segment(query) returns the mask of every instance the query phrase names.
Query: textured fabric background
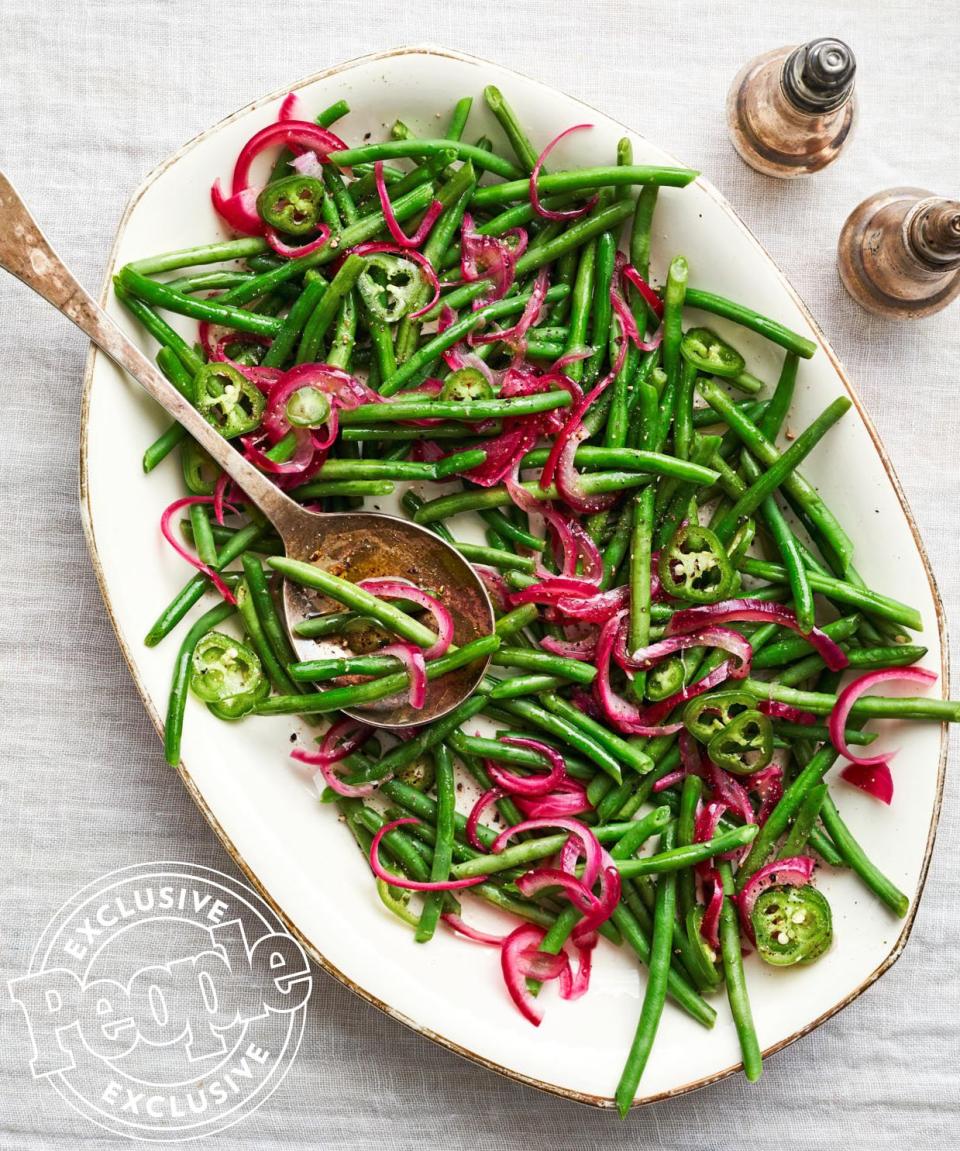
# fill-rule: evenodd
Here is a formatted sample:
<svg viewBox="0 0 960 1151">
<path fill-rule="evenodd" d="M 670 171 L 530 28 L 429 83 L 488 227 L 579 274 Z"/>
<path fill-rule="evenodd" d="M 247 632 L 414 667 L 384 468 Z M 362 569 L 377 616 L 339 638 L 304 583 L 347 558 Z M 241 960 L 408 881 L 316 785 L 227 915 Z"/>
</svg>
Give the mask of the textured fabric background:
<svg viewBox="0 0 960 1151">
<path fill-rule="evenodd" d="M 913 183 L 955 195 L 960 189 L 960 81 L 956 64 L 960 9 L 942 0 L 724 4 L 527 0 L 474 4 L 233 0 L 229 3 L 114 0 L 4 0 L 0 9 L 0 163 L 32 204 L 59 249 L 89 287 L 97 289 L 123 203 L 148 170 L 195 133 L 264 92 L 363 52 L 426 39 L 485 55 L 567 90 L 660 140 L 715 181 L 773 255 L 822 323 L 879 427 L 919 522 L 954 630 L 960 619 L 957 531 L 960 518 L 960 411 L 955 402 L 960 354 L 960 307 L 910 327 L 870 319 L 846 298 L 835 275 L 834 243 L 845 214 L 865 195 L 881 187 Z M 326 976 L 319 977 L 299 1058 L 278 1092 L 257 1113 L 217 1140 L 222 1148 L 469 1149 L 810 1147 L 855 1149 L 955 1147 L 960 1123 L 960 984 L 957 979 L 960 827 L 960 789 L 953 766 L 926 896 L 906 956 L 870 993 L 809 1037 L 770 1061 L 760 1085 L 736 1080 L 633 1114 L 627 1122 L 534 1093 L 460 1060 L 389 1020 Z M 117 649 L 88 563 L 77 504 L 79 392 L 85 345 L 77 333 L 22 288 L 0 281 L 0 361 L 5 399 L 0 526 L 2 753 L 0 760 L 0 985 L 23 971 L 45 921 L 65 897 L 105 871 L 148 859 L 179 859 L 233 871 L 232 864 L 169 770 Z M 758 51 L 825 33 L 848 39 L 860 60 L 861 126 L 839 164 L 811 180 L 787 185 L 759 177 L 741 163 L 728 144 L 722 116 L 725 89 L 741 62 Z M 44 1149 L 121 1146 L 28 1077 L 28 1045 L 19 1010 L 0 1010 L 0 1148 Z"/>
</svg>

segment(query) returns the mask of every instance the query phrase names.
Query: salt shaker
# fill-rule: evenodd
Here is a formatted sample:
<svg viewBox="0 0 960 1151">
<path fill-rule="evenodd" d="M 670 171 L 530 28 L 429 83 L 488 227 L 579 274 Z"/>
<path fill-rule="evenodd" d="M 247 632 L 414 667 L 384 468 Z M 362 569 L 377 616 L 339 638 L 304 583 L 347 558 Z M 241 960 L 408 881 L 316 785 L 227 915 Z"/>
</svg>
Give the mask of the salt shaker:
<svg viewBox="0 0 960 1151">
<path fill-rule="evenodd" d="M 727 97 L 727 120 L 734 146 L 745 162 L 763 174 L 787 179 L 819 171 L 835 159 L 851 133 L 855 118 L 854 82 L 856 63 L 851 49 L 839 39 L 823 38 L 795 47 L 788 46 L 760 55 L 745 65 L 732 84 Z"/>
<path fill-rule="evenodd" d="M 918 318 L 939 311 L 960 294 L 960 202 L 940 198 L 920 188 L 902 187 L 884 190 L 866 199 L 850 214 L 842 229 L 838 246 L 838 264 L 841 280 L 851 296 L 867 310 L 891 318 Z"/>
</svg>

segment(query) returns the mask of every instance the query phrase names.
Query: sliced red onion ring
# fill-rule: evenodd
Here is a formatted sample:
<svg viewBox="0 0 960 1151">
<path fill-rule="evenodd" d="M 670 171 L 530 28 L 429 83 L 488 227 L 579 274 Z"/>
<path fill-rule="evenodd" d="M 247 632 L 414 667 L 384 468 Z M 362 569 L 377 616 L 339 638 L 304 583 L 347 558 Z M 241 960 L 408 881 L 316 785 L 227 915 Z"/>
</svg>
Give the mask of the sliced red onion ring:
<svg viewBox="0 0 960 1151">
<path fill-rule="evenodd" d="M 735 778 L 707 759 L 706 764 L 707 780 L 716 799 L 741 817 L 744 823 L 752 824 L 757 821 L 746 789 Z"/>
<path fill-rule="evenodd" d="M 346 717 L 333 724 L 324 737 L 319 751 L 313 752 L 300 748 L 293 749 L 291 758 L 308 765 L 317 767 L 324 783 L 336 793 L 348 797 L 366 797 L 374 793 L 375 788 L 373 783 L 358 785 L 347 784 L 340 777 L 335 766 L 362 746 L 372 735 L 374 728 Z"/>
<path fill-rule="evenodd" d="M 760 827 L 764 825 L 783 794 L 783 767 L 778 764 L 772 764 L 747 778 L 746 785 L 748 790 L 758 795 L 761 802 L 755 820 Z"/>
<path fill-rule="evenodd" d="M 268 148 L 279 145 L 290 147 L 298 146 L 313 152 L 324 163 L 329 152 L 347 150 L 344 141 L 328 130 L 308 121 L 285 119 L 265 127 L 250 138 L 241 150 L 235 163 L 232 180 L 232 193 L 236 195 L 248 190 L 250 169 L 257 156 Z"/>
<path fill-rule="evenodd" d="M 632 264 L 626 263 L 622 271 L 622 275 L 639 293 L 653 312 L 658 318 L 662 318 L 664 305 L 662 299 L 642 277 Z"/>
<path fill-rule="evenodd" d="M 512 426 L 502 431 L 497 437 L 483 442 L 482 447 L 487 457 L 484 463 L 464 473 L 472 482 L 485 487 L 495 486 L 503 482 L 510 473 L 516 470 L 520 460 L 536 443 L 539 436 L 539 431 L 535 424 L 518 419 L 510 422 Z"/>
<path fill-rule="evenodd" d="M 561 888 L 575 907 L 586 915 L 593 910 L 597 901 L 581 880 L 565 871 L 554 868 L 540 867 L 521 876 L 516 881 L 516 886 L 524 897 L 531 898 L 543 890 L 554 887 Z"/>
<path fill-rule="evenodd" d="M 213 496 L 191 496 L 178 499 L 169 505 L 161 515 L 160 526 L 163 536 L 177 554 L 198 571 L 208 577 L 213 585 L 227 603 L 235 604 L 236 600 L 232 592 L 213 568 L 203 562 L 184 547 L 173 531 L 171 524 L 172 517 L 182 508 L 201 504 L 212 505 L 215 501 Z M 236 509 L 230 508 L 231 513 L 236 513 Z"/>
<path fill-rule="evenodd" d="M 276 462 L 266 455 L 259 445 L 257 436 L 253 435 L 241 437 L 245 457 L 260 470 L 271 475 L 288 476 L 296 476 L 303 481 L 304 475 L 313 464 L 316 450 L 314 442 L 307 428 L 293 429 L 296 445 L 293 456 L 288 461 Z"/>
<path fill-rule="evenodd" d="M 482 814 L 487 808 L 507 794 L 502 788 L 493 787 L 481 794 L 471 810 L 466 821 L 465 831 L 468 841 L 479 850 L 486 850 L 485 846 L 479 838 L 478 833 L 478 828 Z"/>
<path fill-rule="evenodd" d="M 528 819 L 539 819 L 551 821 L 576 815 L 592 810 L 592 806 L 587 796 L 585 787 L 577 781 L 567 779 L 560 784 L 549 794 L 542 798 L 532 799 L 517 795 L 513 802 Z"/>
<path fill-rule="evenodd" d="M 538 583 L 511 594 L 511 604 L 516 607 L 526 603 L 552 604 L 567 597 L 583 595 L 583 581 L 575 578 L 560 576 L 553 576 Z"/>
<path fill-rule="evenodd" d="M 679 769 L 662 777 L 654 783 L 652 789 L 655 794 L 668 789 L 683 781 L 687 774 L 683 769 Z"/>
<path fill-rule="evenodd" d="M 491 853 L 498 853 L 514 835 L 529 831 L 550 828 L 557 828 L 570 832 L 575 839 L 573 861 L 583 853 L 585 861 L 583 880 L 584 884 L 588 889 L 592 887 L 598 875 L 601 862 L 601 847 L 593 832 L 586 826 L 573 819 L 528 819 L 505 830 L 499 834 L 490 849 Z M 572 873 L 572 864 L 566 868 L 561 854 L 561 867 Z M 568 838 L 567 846 L 572 842 Z M 567 852 L 566 844 L 563 850 Z"/>
<path fill-rule="evenodd" d="M 549 220 L 569 220 L 578 218 L 589 212 L 596 204 L 599 198 L 595 195 L 581 208 L 561 210 L 553 210 L 545 208 L 540 201 L 537 184 L 539 176 L 545 161 L 554 148 L 567 136 L 578 130 L 593 128 L 592 124 L 583 123 L 572 126 L 560 133 L 550 141 L 540 154 L 530 176 L 529 185 L 529 196 L 531 204 L 536 214 Z"/>
<path fill-rule="evenodd" d="M 443 208 L 442 202 L 435 199 L 428 208 L 418 229 L 412 236 L 407 236 L 397 220 L 388 192 L 383 172 L 384 166 L 382 161 L 377 161 L 374 166 L 377 193 L 388 231 L 396 244 L 403 249 L 416 248 L 422 246 Z"/>
<path fill-rule="evenodd" d="M 771 718 L 780 719 L 799 724 L 808 725 L 817 723 L 817 717 L 812 713 L 781 702 L 769 700 L 760 700 L 757 705 L 757 710 Z"/>
<path fill-rule="evenodd" d="M 415 585 L 399 579 L 376 578 L 359 581 L 357 586 L 380 598 L 389 599 L 404 599 L 412 601 L 430 612 L 437 625 L 438 639 L 424 654 L 425 659 L 434 659 L 444 654 L 453 640 L 454 626 L 452 617 L 448 609 L 438 600 Z"/>
<path fill-rule="evenodd" d="M 630 601 L 629 585 L 622 585 L 606 592 L 595 594 L 579 600 L 564 598 L 558 600 L 554 606 L 554 611 L 559 615 L 582 622 L 602 624 L 607 622 L 613 615 L 627 607 Z"/>
<path fill-rule="evenodd" d="M 862 695 L 878 684 L 894 680 L 930 685 L 938 679 L 937 674 L 924 668 L 906 667 L 893 667 L 870 672 L 857 678 L 841 692 L 827 722 L 830 739 L 836 750 L 853 764 L 860 767 L 867 767 L 889 762 L 893 752 L 879 753 L 868 756 L 858 756 L 850 750 L 844 737 L 844 730 L 852 707 Z"/>
<path fill-rule="evenodd" d="M 603 624 L 598 641 L 596 661 L 597 677 L 594 685 L 606 718 L 620 731 L 629 734 L 653 735 L 672 734 L 680 730 L 683 725 L 679 723 L 657 727 L 658 720 L 649 720 L 652 708 L 642 712 L 633 704 L 621 696 L 613 689 L 610 673 L 611 656 L 620 633 L 626 626 L 627 610 L 623 609 L 612 616 Z"/>
<path fill-rule="evenodd" d="M 376 876 L 392 886 L 410 890 L 429 891 L 452 891 L 474 886 L 487 880 L 487 876 L 441 881 L 416 881 L 389 871 L 382 864 L 379 858 L 380 843 L 387 834 L 402 826 L 420 824 L 419 820 L 409 817 L 394 820 L 382 826 L 374 836 L 370 846 L 369 859 L 371 868 Z"/>
<path fill-rule="evenodd" d="M 211 188 L 211 199 L 214 209 L 235 231 L 248 235 L 263 235 L 265 224 L 256 209 L 258 190 L 252 188 L 244 190 L 235 195 L 225 196 L 217 178 Z"/>
<path fill-rule="evenodd" d="M 424 652 L 413 644 L 399 643 L 386 646 L 378 651 L 380 655 L 393 656 L 400 660 L 409 677 L 409 688 L 408 701 L 411 707 L 416 710 L 422 709 L 425 703 L 427 684 L 426 668 Z"/>
<path fill-rule="evenodd" d="M 539 319 L 546 297 L 548 286 L 548 270 L 545 266 L 538 272 L 531 294 L 517 323 L 511 328 L 485 332 L 471 331 L 467 338 L 471 346 L 496 342 L 503 342 L 518 351 L 523 349 L 527 332 Z"/>
<path fill-rule="evenodd" d="M 574 640 L 562 640 L 546 634 L 540 641 L 541 648 L 551 653 L 567 658 L 591 662 L 596 656 L 597 636 L 589 636 Z"/>
<path fill-rule="evenodd" d="M 827 635 L 815 626 L 808 633 L 802 630 L 794 614 L 782 605 L 754 599 L 745 598 L 724 601 L 714 604 L 681 610 L 674 613 L 666 629 L 668 635 L 682 634 L 694 631 L 701 627 L 729 622 L 752 622 L 775 623 L 800 635 L 816 649 L 831 671 L 843 670 L 848 664 L 847 657 L 840 647 Z"/>
<path fill-rule="evenodd" d="M 743 678 L 749 674 L 752 647 L 747 639 L 731 629 L 720 627 L 707 627 L 700 631 L 678 636 L 671 636 L 631 653 L 626 652 L 626 627 L 620 627 L 612 654 L 621 667 L 632 670 L 648 670 L 663 659 L 680 650 L 699 646 L 717 648 L 728 652 L 738 660 L 738 665 L 729 672 L 731 678 Z"/>
<path fill-rule="evenodd" d="M 691 775 L 703 776 L 703 758 L 699 743 L 692 737 L 688 731 L 684 730 L 679 735 L 678 743 L 681 760 L 686 774 Z"/>
<path fill-rule="evenodd" d="M 317 236 L 301 245 L 292 246 L 285 243 L 278 232 L 273 227 L 267 226 L 264 230 L 264 235 L 270 248 L 277 254 L 289 259 L 299 258 L 310 254 L 325 246 L 329 240 L 331 233 L 330 229 L 325 223 L 319 226 Z"/>
<path fill-rule="evenodd" d="M 867 765 L 849 764 L 841 772 L 841 777 L 847 782 L 887 805 L 892 802 L 894 791 L 894 784 L 888 761 Z"/>
<path fill-rule="evenodd" d="M 566 769 L 564 759 L 559 752 L 538 740 L 504 736 L 498 741 L 507 746 L 522 748 L 535 752 L 546 761 L 550 769 L 546 775 L 520 776 L 505 770 L 492 760 L 485 760 L 487 772 L 494 784 L 512 795 L 520 795 L 532 798 L 542 797 L 557 787 L 566 777 Z"/>
<path fill-rule="evenodd" d="M 455 932 L 477 943 L 489 946 L 500 947 L 506 938 L 505 936 L 496 936 L 482 931 L 465 922 L 460 916 L 448 912 L 441 915 L 441 919 Z"/>
<path fill-rule="evenodd" d="M 480 577 L 492 599 L 501 610 L 506 610 L 509 602 L 510 590 L 502 574 L 496 569 L 484 565 L 474 564 L 474 569 Z"/>
<path fill-rule="evenodd" d="M 587 593 L 596 594 L 604 569 L 601 553 L 590 535 L 580 523 L 551 509 L 544 509 L 544 517 L 559 541 L 562 555 L 561 575 L 581 580 Z M 552 578 L 553 574 L 538 559 L 535 572 L 542 579 Z M 578 566 L 581 570 L 578 576 Z"/>
<path fill-rule="evenodd" d="M 516 262 L 526 249 L 528 240 L 526 231 L 521 228 L 513 228 L 499 236 L 485 236 L 475 231 L 470 213 L 464 213 L 461 229 L 461 274 L 464 282 L 472 282 L 482 279 L 491 279 L 491 290 L 473 302 L 473 310 L 504 297 L 514 282 Z M 510 245 L 508 238 L 516 242 Z"/>
<path fill-rule="evenodd" d="M 715 951 L 719 949 L 719 919 L 723 901 L 723 891 L 722 882 L 719 874 L 715 869 L 711 869 L 703 879 L 712 883 L 712 893 L 706 907 L 701 925 L 701 934 L 703 938 Z"/>
<path fill-rule="evenodd" d="M 756 942 L 751 919 L 752 911 L 760 894 L 769 887 L 779 885 L 802 886 L 810 882 L 815 865 L 815 860 L 808 856 L 796 856 L 771 862 L 758 870 L 749 880 L 737 899 L 742 925 L 752 944 Z"/>
<path fill-rule="evenodd" d="M 503 942 L 501 950 L 501 965 L 504 979 L 509 993 L 515 1004 L 527 1020 L 537 1027 L 543 1019 L 544 1008 L 540 1000 L 531 993 L 527 983 L 528 977 L 543 981 L 560 977 L 562 972 L 570 966 L 565 952 L 555 957 L 538 951 L 539 947 L 546 933 L 543 929 L 530 924 L 524 924 L 514 930 Z"/>
<path fill-rule="evenodd" d="M 281 104 L 278 114 L 278 121 L 303 119 L 303 117 L 297 114 L 299 106 L 299 96 L 294 92 L 290 92 L 284 98 Z"/>
</svg>

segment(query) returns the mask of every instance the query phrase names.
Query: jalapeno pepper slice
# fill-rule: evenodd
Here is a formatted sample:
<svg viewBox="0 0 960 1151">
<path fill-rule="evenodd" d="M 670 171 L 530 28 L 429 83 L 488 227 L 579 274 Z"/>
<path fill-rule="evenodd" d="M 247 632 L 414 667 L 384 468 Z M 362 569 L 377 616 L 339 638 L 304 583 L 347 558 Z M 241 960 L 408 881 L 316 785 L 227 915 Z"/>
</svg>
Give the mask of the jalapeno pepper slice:
<svg viewBox="0 0 960 1151">
<path fill-rule="evenodd" d="M 704 908 L 699 906 L 689 908 L 685 925 L 688 938 L 692 947 L 683 953 L 697 968 L 690 972 L 698 986 L 713 988 L 719 987 L 722 980 L 717 967 L 718 955 L 702 936 L 702 926 L 704 915 Z"/>
<path fill-rule="evenodd" d="M 737 716 L 745 712 L 756 709 L 756 699 L 747 693 L 738 691 L 709 694 L 692 699 L 686 706 L 683 713 L 683 722 L 688 732 L 701 743 L 707 743 Z"/>
<path fill-rule="evenodd" d="M 713 603 L 728 597 L 735 585 L 737 574 L 722 543 L 714 532 L 696 523 L 686 523 L 681 526 L 661 553 L 658 566 L 661 583 L 667 594 L 695 603 Z"/>
<path fill-rule="evenodd" d="M 288 235 L 301 236 L 316 230 L 320 221 L 322 200 L 325 194 L 323 183 L 316 178 L 304 175 L 294 175 L 273 182 L 264 187 L 257 199 L 257 210 L 262 220 L 271 227 Z"/>
<path fill-rule="evenodd" d="M 680 347 L 681 355 L 701 372 L 727 378 L 735 377 L 745 370 L 745 359 L 740 353 L 708 328 L 699 327 L 688 330 L 684 335 Z"/>
<path fill-rule="evenodd" d="M 184 482 L 189 492 L 195 495 L 212 495 L 222 472 L 205 450 L 191 438 L 181 444 L 181 464 Z"/>
<path fill-rule="evenodd" d="M 441 400 L 460 402 L 493 398 L 494 392 L 489 382 L 477 368 L 466 367 L 455 370 L 447 377 L 440 395 Z"/>
<path fill-rule="evenodd" d="M 357 281 L 358 290 L 369 311 L 376 317 L 389 324 L 396 323 L 414 309 L 420 297 L 425 281 L 418 266 L 412 261 L 387 253 L 373 253 L 365 256 L 365 267 Z"/>
<path fill-rule="evenodd" d="M 655 702 L 668 698 L 682 689 L 685 677 L 685 668 L 682 658 L 678 656 L 674 656 L 659 663 L 647 673 L 645 689 L 645 695 L 648 700 Z"/>
<path fill-rule="evenodd" d="M 431 757 L 425 755 L 419 757 L 399 772 L 397 777 L 400 781 L 421 792 L 426 792 L 432 787 L 435 780 L 435 770 Z"/>
<path fill-rule="evenodd" d="M 227 721 L 237 720 L 252 712 L 254 708 L 270 694 L 270 685 L 265 676 L 254 691 L 241 695 L 235 696 L 216 702 L 207 703 L 208 710 L 218 718 Z"/>
<path fill-rule="evenodd" d="M 200 640 L 195 649 L 192 659 L 190 686 L 194 694 L 205 702 L 220 704 L 238 697 L 251 696 L 257 691 L 264 679 L 260 659 L 253 650 L 232 636 L 212 630 Z"/>
<path fill-rule="evenodd" d="M 315 428 L 323 426 L 329 419 L 331 407 L 327 395 L 312 387 L 304 387 L 292 393 L 285 406 L 285 413 L 289 422 L 296 427 Z"/>
<path fill-rule="evenodd" d="M 802 965 L 812 963 L 828 949 L 832 941 L 832 915 L 829 903 L 816 888 L 807 885 L 771 887 L 760 894 L 751 913 L 751 921 L 755 934 L 758 954 L 765 962 L 777 966 Z"/>
<path fill-rule="evenodd" d="M 716 765 L 736 775 L 751 775 L 769 764 L 773 754 L 773 737 L 772 724 L 769 718 L 756 710 L 748 710 L 737 715 L 710 739 L 707 748 L 709 758 Z"/>
<path fill-rule="evenodd" d="M 259 426 L 265 406 L 265 397 L 255 385 L 229 364 L 217 362 L 204 365 L 196 375 L 195 382 L 197 395 L 196 406 L 201 413 L 225 438 L 230 439 L 250 432 Z"/>
</svg>

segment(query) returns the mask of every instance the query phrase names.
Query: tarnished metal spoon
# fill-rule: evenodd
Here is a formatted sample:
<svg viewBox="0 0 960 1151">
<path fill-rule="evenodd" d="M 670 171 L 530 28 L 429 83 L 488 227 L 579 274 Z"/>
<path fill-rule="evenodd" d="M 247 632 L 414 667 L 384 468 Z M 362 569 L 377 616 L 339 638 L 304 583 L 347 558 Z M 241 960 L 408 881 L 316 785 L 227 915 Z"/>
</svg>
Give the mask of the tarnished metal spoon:
<svg viewBox="0 0 960 1151">
<path fill-rule="evenodd" d="M 360 512 L 318 514 L 305 510 L 247 461 L 186 400 L 87 293 L 51 247 L 10 182 L 0 172 L 0 266 L 30 287 L 79 327 L 89 339 L 141 385 L 195 439 L 271 522 L 290 558 L 310 562 L 353 581 L 379 577 L 404 578 L 436 595 L 454 617 L 454 642 L 461 646 L 493 631 L 493 611 L 482 581 L 459 552 L 427 529 L 387 514 Z M 381 727 L 398 728 L 425 723 L 450 711 L 471 693 L 484 674 L 487 661 L 479 661 L 429 683 L 424 708 L 415 711 L 404 702 L 383 710 L 350 713 Z M 287 581 L 283 598 L 288 631 L 301 659 L 345 653 L 343 647 L 297 637 L 294 627 L 306 617 L 337 609 L 332 602 Z"/>
</svg>

